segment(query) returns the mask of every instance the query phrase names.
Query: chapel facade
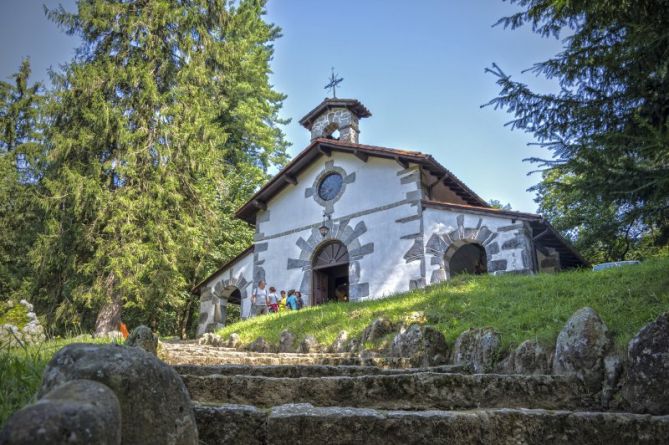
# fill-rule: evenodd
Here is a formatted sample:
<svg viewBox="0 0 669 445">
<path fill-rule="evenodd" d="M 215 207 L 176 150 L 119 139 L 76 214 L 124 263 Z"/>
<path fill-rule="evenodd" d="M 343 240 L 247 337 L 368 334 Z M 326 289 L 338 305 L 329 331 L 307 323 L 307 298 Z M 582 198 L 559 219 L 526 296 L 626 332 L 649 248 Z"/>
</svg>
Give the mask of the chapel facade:
<svg viewBox="0 0 669 445">
<path fill-rule="evenodd" d="M 236 212 L 236 216 L 255 227 L 254 243 L 195 287 L 201 302 L 198 335 L 220 328 L 224 323 L 226 305 L 240 304 L 243 319 L 251 316 L 251 297 L 253 289 L 261 279 L 278 289 L 300 290 L 307 306 L 335 301 L 359 301 L 383 297 L 441 282 L 459 273 L 483 274 L 554 272 L 588 264 L 540 215 L 495 209 L 431 156 L 420 152 L 359 144 L 360 120 L 372 115 L 358 100 L 333 98 L 325 100 L 299 121 L 311 134 L 311 143 Z"/>
</svg>

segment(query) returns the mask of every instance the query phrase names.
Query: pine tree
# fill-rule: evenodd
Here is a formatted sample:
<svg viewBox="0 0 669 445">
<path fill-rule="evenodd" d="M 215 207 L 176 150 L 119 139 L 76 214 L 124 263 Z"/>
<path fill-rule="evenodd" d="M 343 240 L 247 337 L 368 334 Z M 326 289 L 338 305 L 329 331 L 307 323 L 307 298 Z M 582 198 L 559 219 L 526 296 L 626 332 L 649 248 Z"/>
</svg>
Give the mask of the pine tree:
<svg viewBox="0 0 669 445">
<path fill-rule="evenodd" d="M 559 0 L 510 0 L 522 8 L 521 12 L 500 20 L 501 25 L 514 29 L 528 23 L 535 32 L 545 37 L 563 37 L 564 49 L 552 58 L 535 65 L 531 72 L 558 82 L 559 92 L 551 94 L 537 92 L 514 80 L 495 65 L 491 70 L 497 77 L 502 92 L 489 103 L 515 114 L 510 126 L 532 133 L 539 144 L 552 152 L 552 159 L 531 158 L 539 167 L 548 171 L 538 189 L 541 209 L 567 207 L 576 196 L 585 207 L 607 213 L 613 209 L 615 227 L 614 233 L 641 226 L 640 236 L 653 235 L 658 244 L 669 244 L 669 32 L 669 2 L 661 0 L 580 0 L 567 2 Z M 610 236 L 611 227 L 599 233 L 599 237 Z M 585 229 L 598 231 L 593 224 Z"/>
<path fill-rule="evenodd" d="M 41 86 L 38 82 L 30 85 L 29 80 L 31 72 L 29 60 L 24 59 L 17 73 L 13 75 L 13 83 L 0 82 L 0 228 L 0 297 L 29 298 L 25 293 L 29 286 L 31 271 L 28 253 L 40 227 L 40 214 L 34 198 L 41 171 L 40 163 L 41 139 L 40 124 Z"/>
<path fill-rule="evenodd" d="M 52 77 L 55 88 L 50 104 L 49 161 L 44 180 L 45 230 L 32 253 L 39 270 L 37 286 L 60 320 L 77 320 L 85 329 L 94 325 L 99 334 L 115 329 L 122 315 L 129 324 L 146 323 L 163 332 L 186 331 L 194 308 L 189 290 L 216 261 L 237 251 L 252 240 L 249 229 L 233 221 L 231 212 L 266 176 L 267 167 L 284 163 L 286 146 L 277 116 L 283 99 L 268 83 L 271 42 L 278 37 L 278 29 L 262 20 L 264 1 L 244 0 L 235 5 L 223 0 L 139 0 L 133 1 L 79 0 L 77 12 L 70 13 L 61 8 L 48 11 L 49 17 L 71 34 L 77 34 L 83 42 L 74 59 L 61 74 Z"/>
</svg>

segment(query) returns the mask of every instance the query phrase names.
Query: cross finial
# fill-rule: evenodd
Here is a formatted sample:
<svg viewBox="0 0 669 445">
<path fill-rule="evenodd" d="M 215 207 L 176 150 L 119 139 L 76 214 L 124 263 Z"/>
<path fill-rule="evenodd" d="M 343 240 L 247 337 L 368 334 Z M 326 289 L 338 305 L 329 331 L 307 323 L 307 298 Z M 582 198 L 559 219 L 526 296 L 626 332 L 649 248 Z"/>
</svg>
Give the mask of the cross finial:
<svg viewBox="0 0 669 445">
<path fill-rule="evenodd" d="M 323 88 L 326 89 L 332 88 L 332 94 L 333 98 L 336 98 L 336 89 L 337 85 L 343 81 L 343 78 L 337 78 L 337 76 L 334 71 L 334 67 L 332 67 L 331 70 L 331 75 L 329 79 L 329 83 Z"/>
</svg>

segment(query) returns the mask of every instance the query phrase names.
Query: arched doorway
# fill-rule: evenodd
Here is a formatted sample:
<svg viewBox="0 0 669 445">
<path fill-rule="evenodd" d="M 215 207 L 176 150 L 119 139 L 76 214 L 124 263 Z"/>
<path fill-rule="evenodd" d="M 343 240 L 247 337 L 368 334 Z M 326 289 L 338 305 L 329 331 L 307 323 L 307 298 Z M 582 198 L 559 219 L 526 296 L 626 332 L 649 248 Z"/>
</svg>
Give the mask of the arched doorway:
<svg viewBox="0 0 669 445">
<path fill-rule="evenodd" d="M 338 241 L 333 241 L 325 244 L 319 248 L 313 258 L 312 267 L 313 274 L 312 287 L 312 304 L 316 305 L 326 303 L 332 301 L 348 301 L 349 289 L 349 258 L 348 251 L 345 245 Z"/>
<path fill-rule="evenodd" d="M 476 243 L 468 243 L 457 248 L 451 255 L 447 254 L 450 276 L 454 276 L 463 273 L 475 275 L 487 273 L 487 259 L 485 249 L 480 245 Z"/>
</svg>

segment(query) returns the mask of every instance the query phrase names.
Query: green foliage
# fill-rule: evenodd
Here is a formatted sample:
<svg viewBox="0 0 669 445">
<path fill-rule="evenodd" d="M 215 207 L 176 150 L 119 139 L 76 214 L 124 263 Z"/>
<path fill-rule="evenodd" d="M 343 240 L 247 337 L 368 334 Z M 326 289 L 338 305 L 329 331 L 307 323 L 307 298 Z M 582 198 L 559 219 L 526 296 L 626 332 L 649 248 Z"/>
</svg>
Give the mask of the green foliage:
<svg viewBox="0 0 669 445">
<path fill-rule="evenodd" d="M 25 290 L 31 271 L 28 253 L 41 227 L 41 213 L 35 202 L 34 196 L 37 191 L 37 182 L 40 172 L 39 158 L 41 147 L 40 138 L 39 109 L 43 102 L 40 83 L 30 85 L 29 80 L 31 71 L 29 62 L 26 58 L 13 78 L 14 83 L 0 82 L 0 228 L 0 295 L 18 300 L 27 296 Z"/>
<path fill-rule="evenodd" d="M 300 311 L 266 315 L 249 319 L 226 327 L 217 333 L 225 338 L 235 331 L 246 344 L 261 336 L 271 342 L 278 343 L 281 331 L 287 329 L 296 334 L 300 340 L 309 334 L 313 335 L 323 344 L 331 344 L 340 330 L 347 330 L 352 336 L 360 336 L 365 327 L 377 317 L 384 316 L 400 324 L 411 312 L 418 311 L 423 312 L 427 322 L 441 331 L 452 345 L 459 334 L 469 328 L 489 326 L 500 332 L 504 347 L 515 346 L 528 339 L 535 339 L 552 349 L 559 332 L 569 317 L 581 307 L 590 306 L 598 312 L 615 337 L 618 348 L 624 349 L 627 343 L 643 325 L 654 319 L 669 308 L 669 256 L 646 261 L 640 265 L 595 272 L 587 270 L 528 276 L 514 275 L 492 276 L 460 276 L 441 284 L 388 298 L 358 303 L 334 303 L 304 309 Z"/>
<path fill-rule="evenodd" d="M 539 192 L 540 212 L 564 217 L 558 224 L 563 231 L 575 238 L 593 260 L 625 258 L 637 245 L 650 242 L 660 248 L 669 244 L 669 87 L 669 4 L 662 0 L 629 1 L 625 0 L 580 0 L 567 2 L 560 0 L 510 0 L 522 8 L 521 12 L 501 19 L 499 23 L 512 29 L 528 24 L 537 34 L 563 38 L 564 49 L 552 58 L 534 65 L 530 71 L 558 83 L 558 93 L 542 93 L 531 90 L 527 85 L 513 80 L 495 64 L 489 71 L 496 75 L 502 92 L 487 105 L 506 109 L 515 116 L 509 125 L 533 134 L 538 144 L 551 150 L 552 159 L 531 158 L 539 167 L 549 171 L 535 189 Z"/>
<path fill-rule="evenodd" d="M 17 347 L 10 347 L 5 344 L 0 344 L 0 386 L 0 426 L 4 423 L 11 414 L 29 403 L 34 402 L 36 393 L 41 383 L 43 371 L 55 352 L 68 344 L 77 342 L 96 343 L 105 343 L 109 340 L 94 339 L 89 336 L 82 336 L 74 338 L 53 340 L 36 345 Z"/>
<path fill-rule="evenodd" d="M 0 193 L 9 197 L 22 187 L 34 189 L 22 208 L 22 200 L 10 199 L 11 207 L 1 211 L 0 218 L 16 218 L 16 226 L 26 228 L 26 221 L 37 220 L 35 233 L 0 235 L 0 292 L 6 287 L 9 295 L 19 289 L 57 331 L 116 328 L 120 317 L 131 327 L 143 323 L 164 333 L 187 333 L 198 305 L 188 290 L 220 263 L 245 248 L 252 241 L 252 230 L 231 215 L 267 177 L 267 168 L 285 164 L 287 144 L 278 125 L 284 122 L 278 115 L 284 96 L 273 90 L 269 82 L 272 41 L 279 36 L 279 29 L 263 20 L 264 0 L 216 0 L 128 2 L 117 0 L 79 0 L 76 12 L 47 8 L 47 15 L 69 34 L 77 35 L 82 42 L 73 61 L 52 76 L 53 88 L 38 105 L 42 117 L 25 113 L 35 105 L 15 92 L 22 89 L 0 84 L 0 119 L 4 131 L 2 143 L 17 153 L 19 145 L 36 140 L 34 172 L 22 181 L 14 179 Z M 5 269 L 4 257 L 19 252 L 20 265 Z M 28 70 L 21 69 L 16 83 L 25 87 Z M 11 171 L 11 162 L 3 155 L 2 173 Z"/>
<path fill-rule="evenodd" d="M 0 301 L 0 326 L 4 324 L 10 324 L 22 329 L 29 321 L 26 307 L 22 305 L 8 300 L 9 301 Z"/>
</svg>

